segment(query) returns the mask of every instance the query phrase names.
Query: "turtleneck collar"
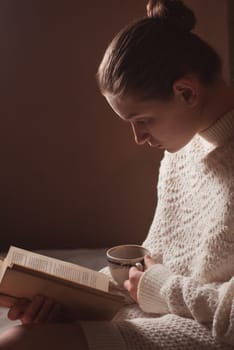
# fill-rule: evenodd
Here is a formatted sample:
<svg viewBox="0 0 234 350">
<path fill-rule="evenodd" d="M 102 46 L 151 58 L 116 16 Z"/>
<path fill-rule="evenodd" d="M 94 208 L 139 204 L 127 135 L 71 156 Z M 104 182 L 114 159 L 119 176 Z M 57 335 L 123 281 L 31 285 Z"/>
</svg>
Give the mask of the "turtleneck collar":
<svg viewBox="0 0 234 350">
<path fill-rule="evenodd" d="M 230 111 L 220 118 L 207 129 L 198 134 L 209 142 L 216 146 L 220 146 L 224 144 L 227 140 L 234 136 L 234 110 Z"/>
</svg>

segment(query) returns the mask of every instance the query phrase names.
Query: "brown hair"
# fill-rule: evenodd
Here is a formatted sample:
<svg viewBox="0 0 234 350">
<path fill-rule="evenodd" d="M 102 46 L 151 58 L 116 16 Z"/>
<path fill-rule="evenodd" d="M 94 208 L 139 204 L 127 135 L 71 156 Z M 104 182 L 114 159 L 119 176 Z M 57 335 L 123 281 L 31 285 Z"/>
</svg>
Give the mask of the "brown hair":
<svg viewBox="0 0 234 350">
<path fill-rule="evenodd" d="M 109 45 L 105 53 L 98 70 L 97 77 L 100 89 L 103 94 L 110 93 L 113 95 L 124 96 L 131 93 L 142 100 L 157 98 L 166 99 L 171 97 L 173 92 L 172 88 L 174 81 L 190 73 L 196 74 L 202 83 L 207 84 L 211 83 L 221 71 L 221 62 L 220 58 L 213 48 L 192 31 L 196 23 L 196 19 L 193 12 L 179 0 L 150 0 L 147 5 L 147 10 L 148 16 L 129 25 L 119 32 Z"/>
</svg>

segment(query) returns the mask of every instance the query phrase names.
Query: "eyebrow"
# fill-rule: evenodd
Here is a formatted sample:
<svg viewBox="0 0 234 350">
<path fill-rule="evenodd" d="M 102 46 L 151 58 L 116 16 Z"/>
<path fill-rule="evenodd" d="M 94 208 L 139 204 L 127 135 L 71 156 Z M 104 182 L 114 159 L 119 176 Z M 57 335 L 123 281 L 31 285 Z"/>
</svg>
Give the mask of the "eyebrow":
<svg viewBox="0 0 234 350">
<path fill-rule="evenodd" d="M 127 115 L 126 114 L 126 119 L 129 119 L 134 117 L 137 116 L 137 113 L 131 113 Z"/>
</svg>

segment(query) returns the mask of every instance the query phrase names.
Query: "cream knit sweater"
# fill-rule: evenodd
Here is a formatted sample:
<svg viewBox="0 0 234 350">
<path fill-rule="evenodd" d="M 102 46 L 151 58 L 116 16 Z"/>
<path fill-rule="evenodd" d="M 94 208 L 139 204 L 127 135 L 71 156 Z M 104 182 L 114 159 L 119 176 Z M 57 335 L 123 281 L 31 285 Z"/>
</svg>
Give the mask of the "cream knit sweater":
<svg viewBox="0 0 234 350">
<path fill-rule="evenodd" d="M 140 281 L 138 291 L 139 306 L 135 304 L 129 305 L 122 309 L 111 323 L 103 322 L 83 322 L 82 325 L 87 337 L 90 349 L 132 350 L 181 349 L 234 349 L 234 159 L 234 110 L 220 119 L 210 128 L 201 134 L 196 136 L 181 150 L 173 154 L 166 152 L 161 163 L 158 184 L 158 204 L 150 231 L 143 245 L 151 251 L 156 263 L 144 273 Z"/>
</svg>

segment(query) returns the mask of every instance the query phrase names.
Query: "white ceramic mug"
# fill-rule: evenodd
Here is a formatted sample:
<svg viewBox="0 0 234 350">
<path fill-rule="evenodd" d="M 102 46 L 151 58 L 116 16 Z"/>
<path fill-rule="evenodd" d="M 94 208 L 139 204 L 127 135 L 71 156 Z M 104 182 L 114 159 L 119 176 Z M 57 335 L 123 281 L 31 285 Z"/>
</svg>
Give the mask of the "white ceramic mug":
<svg viewBox="0 0 234 350">
<path fill-rule="evenodd" d="M 129 270 L 132 266 L 136 266 L 140 271 L 144 271 L 144 256 L 150 255 L 150 252 L 145 248 L 140 245 L 128 244 L 124 245 L 115 246 L 107 250 L 106 255 L 110 271 L 113 278 L 119 285 L 123 285 L 123 282 L 129 278 Z"/>
</svg>

